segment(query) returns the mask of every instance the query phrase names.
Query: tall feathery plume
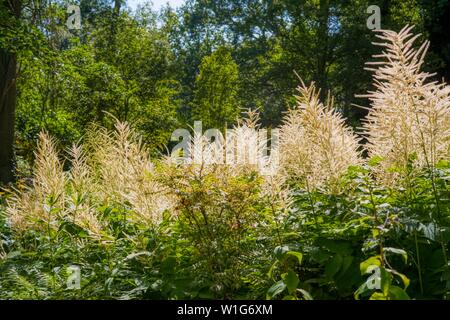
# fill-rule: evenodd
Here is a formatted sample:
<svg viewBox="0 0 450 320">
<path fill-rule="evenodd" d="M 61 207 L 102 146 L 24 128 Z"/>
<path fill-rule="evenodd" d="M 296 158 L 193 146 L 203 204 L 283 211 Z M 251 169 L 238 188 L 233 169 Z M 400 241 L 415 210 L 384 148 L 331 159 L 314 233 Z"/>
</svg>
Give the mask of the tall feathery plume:
<svg viewBox="0 0 450 320">
<path fill-rule="evenodd" d="M 95 209 L 94 200 L 95 202 L 94 196 L 98 186 L 93 178 L 92 169 L 88 163 L 89 158 L 87 153 L 81 145 L 73 145 L 69 152 L 71 163 L 71 168 L 68 174 L 68 190 L 66 198 L 67 203 L 65 215 L 74 222 L 90 232 L 90 235 L 96 238 L 100 238 L 101 236 L 102 227 L 97 215 L 99 214 Z"/>
<path fill-rule="evenodd" d="M 57 217 L 63 214 L 64 210 L 65 185 L 66 179 L 58 154 L 56 150 L 55 141 L 44 132 L 40 132 L 37 150 L 35 153 L 35 168 L 34 168 L 32 185 L 20 191 L 16 190 L 13 195 L 8 201 L 8 205 L 6 210 L 10 218 L 12 227 L 17 231 L 22 231 L 29 227 L 33 227 L 36 229 L 45 229 L 54 228 L 53 223 Z"/>
<path fill-rule="evenodd" d="M 340 192 L 339 180 L 349 167 L 361 163 L 359 148 L 359 140 L 350 128 L 346 126 L 343 117 L 333 109 L 333 101 L 330 97 L 326 106 L 319 99 L 319 93 L 312 83 L 308 88 L 301 80 L 301 84 L 297 89 L 299 93 L 296 107 L 288 111 L 280 130 L 280 146 L 281 172 L 287 180 L 298 184 L 310 191 L 320 188 L 335 193 Z"/>
<path fill-rule="evenodd" d="M 377 177 L 388 185 L 396 184 L 403 176 L 408 165 L 412 163 L 414 168 L 432 167 L 442 159 L 449 159 L 450 151 L 450 87 L 444 83 L 440 83 L 428 81 L 432 74 L 420 71 L 430 42 L 426 41 L 417 49 L 413 48 L 414 43 L 420 35 L 413 35 L 411 26 L 407 26 L 398 33 L 386 30 L 380 30 L 376 36 L 384 42 L 374 44 L 383 48 L 382 54 L 374 55 L 382 61 L 371 62 L 367 64 L 377 68 L 366 68 L 374 72 L 375 91 L 363 96 L 369 98 L 371 102 L 371 108 L 363 126 L 364 132 L 369 142 L 367 148 L 371 157 L 380 157 L 380 164 L 377 169 Z"/>
<path fill-rule="evenodd" d="M 290 190 L 283 175 L 279 173 L 279 156 L 280 152 L 278 143 L 279 135 L 278 129 L 273 129 L 270 138 L 267 135 L 267 130 L 261 130 L 259 123 L 260 119 L 258 110 L 249 110 L 244 113 L 244 117 L 238 121 L 234 128 L 233 132 L 236 142 L 234 152 L 237 156 L 238 163 L 246 164 L 239 167 L 241 171 L 246 170 L 257 170 L 262 177 L 262 183 L 261 196 L 269 201 L 272 211 L 280 212 L 283 211 L 287 212 L 292 202 Z M 271 142 L 270 155 L 267 153 L 269 141 Z"/>
<path fill-rule="evenodd" d="M 107 203 L 111 201 L 115 203 L 124 204 L 128 203 L 134 218 L 149 224 L 158 223 L 162 217 L 162 212 L 170 208 L 171 204 L 169 199 L 163 195 L 163 188 L 154 177 L 154 165 L 151 160 L 149 153 L 142 142 L 141 138 L 131 129 L 129 125 L 118 121 L 115 126 L 115 131 L 111 133 L 102 129 L 94 128 L 94 132 L 89 135 L 88 144 L 93 153 L 92 157 L 93 165 L 98 172 L 97 177 L 99 185 L 99 194 L 103 202 Z"/>
</svg>

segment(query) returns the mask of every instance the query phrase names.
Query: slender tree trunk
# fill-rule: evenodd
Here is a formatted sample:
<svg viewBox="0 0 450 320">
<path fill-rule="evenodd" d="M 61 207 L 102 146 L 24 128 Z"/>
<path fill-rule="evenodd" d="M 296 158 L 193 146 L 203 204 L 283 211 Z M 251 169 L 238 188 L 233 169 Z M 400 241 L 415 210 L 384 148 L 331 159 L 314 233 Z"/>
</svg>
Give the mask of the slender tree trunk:
<svg viewBox="0 0 450 320">
<path fill-rule="evenodd" d="M 16 54 L 11 52 L 4 48 L 0 48 L 0 184 L 5 184 L 14 181 L 15 158 L 14 155 L 14 137 L 15 115 L 17 95 L 16 81 L 17 75 L 17 61 Z M 20 18 L 21 4 L 20 0 L 7 1 L 6 7 L 16 19 Z"/>
<path fill-rule="evenodd" d="M 1 76 L 0 85 L 1 94 L 0 115 L 0 182 L 5 184 L 14 181 L 14 131 L 15 118 L 16 96 L 16 58 L 14 54 L 10 54 L 0 48 L 0 72 Z"/>
<path fill-rule="evenodd" d="M 114 10 L 114 14 L 115 16 L 119 16 L 122 4 L 122 0 L 115 0 Z"/>
<path fill-rule="evenodd" d="M 321 92 L 322 98 L 326 97 L 328 89 L 328 80 L 327 67 L 329 59 L 329 29 L 330 5 L 329 0 L 320 0 L 319 16 L 318 43 L 317 66 L 317 70 L 316 79 L 318 87 L 322 90 Z"/>
</svg>

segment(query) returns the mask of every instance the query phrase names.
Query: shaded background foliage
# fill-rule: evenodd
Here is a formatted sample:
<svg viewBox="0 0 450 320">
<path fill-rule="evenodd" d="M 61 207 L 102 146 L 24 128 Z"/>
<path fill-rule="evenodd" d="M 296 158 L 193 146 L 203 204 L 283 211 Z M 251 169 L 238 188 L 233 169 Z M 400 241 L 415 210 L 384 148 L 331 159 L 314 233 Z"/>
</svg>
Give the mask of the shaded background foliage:
<svg viewBox="0 0 450 320">
<path fill-rule="evenodd" d="M 74 2 L 81 6 L 82 30 L 68 30 L 65 24 L 67 17 L 66 8 L 72 1 L 14 1 L 20 8 L 20 16 L 13 17 L 9 1 L 2 1 L 1 47 L 5 55 L 12 54 L 18 59 L 16 134 L 16 153 L 31 161 L 33 145 L 39 131 L 45 128 L 66 146 L 78 140 L 89 122 L 94 121 L 110 127 L 104 113 L 110 113 L 119 119 L 132 122 L 144 135 L 146 141 L 156 150 L 161 150 L 168 141 L 172 130 L 200 119 L 213 126 L 217 110 L 228 115 L 227 122 L 242 108 L 260 108 L 263 126 L 271 127 L 279 124 L 283 112 L 294 103 L 292 97 L 296 83 L 295 70 L 306 82 L 315 81 L 325 97 L 328 90 L 336 97 L 336 106 L 355 127 L 367 112 L 351 104 L 367 105 L 366 101 L 355 98 L 355 94 L 366 92 L 370 87 L 370 76 L 362 67 L 374 52 L 371 43 L 374 39 L 371 31 L 366 28 L 367 7 L 375 3 L 382 8 L 382 28 L 397 30 L 406 24 L 414 24 L 432 43 L 426 71 L 437 72 L 436 78 L 448 80 L 450 55 L 448 26 L 444 19 L 450 7 L 449 2 L 441 0 L 421 1 L 386 0 L 382 1 L 347 0 L 343 1 L 325 0 L 318 1 L 296 0 L 223 0 L 219 1 L 189 0 L 176 10 L 166 6 L 156 13 L 150 2 L 131 12 L 124 1 L 99 0 Z M 219 68 L 228 54 L 238 69 Z M 204 106 L 208 101 L 216 101 L 215 113 Z M 208 80 L 207 69 L 214 70 Z M 214 81 L 225 77 L 233 81 Z"/>
</svg>

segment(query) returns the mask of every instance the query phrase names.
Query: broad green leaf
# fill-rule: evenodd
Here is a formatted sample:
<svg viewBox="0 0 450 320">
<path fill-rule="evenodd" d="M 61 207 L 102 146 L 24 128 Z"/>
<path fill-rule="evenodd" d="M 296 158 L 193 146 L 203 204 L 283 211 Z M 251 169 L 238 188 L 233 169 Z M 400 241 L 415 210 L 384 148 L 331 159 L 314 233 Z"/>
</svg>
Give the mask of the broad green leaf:
<svg viewBox="0 0 450 320">
<path fill-rule="evenodd" d="M 274 249 L 274 253 L 275 257 L 279 260 L 283 260 L 282 259 L 287 252 L 289 252 L 289 247 L 287 246 L 278 246 Z"/>
<path fill-rule="evenodd" d="M 296 257 L 298 261 L 299 265 L 303 264 L 302 263 L 302 259 L 303 257 L 302 253 L 294 251 L 289 251 L 285 254 Z"/>
<path fill-rule="evenodd" d="M 376 239 L 379 235 L 380 234 L 380 230 L 376 228 L 374 228 L 370 231 L 372 232 L 372 237 Z"/>
<path fill-rule="evenodd" d="M 278 260 L 274 262 L 269 270 L 268 275 L 269 278 L 272 279 L 273 279 L 273 272 L 278 264 L 279 264 L 279 261 Z"/>
<path fill-rule="evenodd" d="M 283 275 L 282 277 L 283 281 L 286 285 L 290 294 L 292 294 L 296 290 L 299 283 L 299 279 L 297 275 L 293 270 L 289 270 L 289 272 L 284 274 Z"/>
<path fill-rule="evenodd" d="M 391 275 L 385 268 L 381 267 L 380 268 L 380 273 L 381 283 L 380 281 L 381 288 L 380 288 L 385 296 L 388 296 L 389 292 L 389 289 L 391 285 L 392 280 L 392 276 Z"/>
<path fill-rule="evenodd" d="M 406 292 L 401 288 L 397 286 L 391 286 L 389 290 L 389 297 L 394 300 L 410 300 L 410 298 Z"/>
<path fill-rule="evenodd" d="M 366 274 L 369 267 L 373 265 L 380 267 L 381 265 L 381 260 L 379 255 L 371 257 L 360 264 L 360 270 L 362 275 Z"/>
<path fill-rule="evenodd" d="M 370 300 L 387 300 L 387 298 L 383 293 L 379 292 L 374 292 L 376 293 L 373 293 L 369 299 Z"/>
<path fill-rule="evenodd" d="M 269 300 L 273 299 L 275 297 L 286 289 L 286 285 L 283 280 L 281 280 L 272 285 L 272 286 L 268 291 L 266 295 L 266 299 Z"/>
<path fill-rule="evenodd" d="M 316 247 L 310 251 L 310 258 L 316 262 L 321 264 L 325 262 L 325 261 L 329 259 L 329 252 L 320 248 L 318 248 Z"/>
<path fill-rule="evenodd" d="M 410 281 L 408 277 L 407 277 L 403 274 L 391 269 L 388 269 L 391 273 L 396 275 L 400 277 L 404 285 L 404 290 L 406 290 L 410 283 Z"/>
<path fill-rule="evenodd" d="M 307 291 L 303 289 L 300 288 L 296 290 L 301 293 L 303 296 L 304 300 L 313 300 L 313 298 L 308 291 Z"/>
<path fill-rule="evenodd" d="M 401 255 L 403 258 L 405 263 L 407 263 L 407 254 L 405 250 L 390 247 L 386 247 L 382 249 L 386 252 L 389 252 L 395 254 Z"/>
<path fill-rule="evenodd" d="M 366 282 L 364 282 L 357 290 L 354 294 L 355 299 L 358 300 L 360 295 L 365 293 L 371 290 L 372 289 L 369 289 Z"/>
</svg>

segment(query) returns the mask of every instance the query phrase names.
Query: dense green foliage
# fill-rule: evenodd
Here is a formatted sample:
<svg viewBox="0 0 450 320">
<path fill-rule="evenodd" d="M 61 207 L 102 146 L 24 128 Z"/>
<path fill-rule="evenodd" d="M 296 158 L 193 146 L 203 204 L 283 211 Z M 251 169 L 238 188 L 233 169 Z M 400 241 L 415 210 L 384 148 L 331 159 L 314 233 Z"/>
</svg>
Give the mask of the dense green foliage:
<svg viewBox="0 0 450 320">
<path fill-rule="evenodd" d="M 0 286 L 1 298 L 53 299 L 58 298 L 155 298 L 159 299 L 176 298 L 282 298 L 353 299 L 358 288 L 359 299 L 364 299 L 375 292 L 363 286 L 369 275 L 362 274 L 364 262 L 371 261 L 383 266 L 382 291 L 371 297 L 438 299 L 448 296 L 450 279 L 446 265 L 450 235 L 449 188 L 450 166 L 442 162 L 434 172 L 435 182 L 430 181 L 428 173 L 414 179 L 407 190 L 390 190 L 375 184 L 370 177 L 370 167 L 350 169 L 343 182 L 353 187 L 341 196 L 331 196 L 321 192 L 307 193 L 299 190 L 294 197 L 295 203 L 292 210 L 282 219 L 272 221 L 270 208 L 264 211 L 258 201 L 247 200 L 247 210 L 258 210 L 258 221 L 249 229 L 232 229 L 228 215 L 224 219 L 193 225 L 188 217 L 199 213 L 186 211 L 181 219 L 175 219 L 166 214 L 162 223 L 156 228 L 147 228 L 126 218 L 129 213 L 122 207 L 103 207 L 99 213 L 108 227 L 109 240 L 97 241 L 90 239 L 87 231 L 69 221 L 59 221 L 59 229 L 47 233 L 28 231 L 18 239 L 12 237 L 8 227 L 2 219 L 1 275 Z M 191 187 L 198 191 L 185 194 L 186 200 L 200 205 L 220 200 L 202 198 L 201 192 L 215 193 L 210 186 L 216 182 L 207 179 L 202 183 Z M 80 265 L 82 272 L 81 290 L 67 290 L 66 268 L 70 265 Z M 256 193 L 257 183 L 252 177 L 243 177 L 236 182 L 239 192 Z M 436 206 L 436 196 L 443 202 Z M 241 194 L 234 194 L 239 200 Z M 432 190 L 435 183 L 436 194 Z"/>
<path fill-rule="evenodd" d="M 167 6 L 156 13 L 149 3 L 133 11 L 121 0 L 81 0 L 82 30 L 68 30 L 66 25 L 68 0 L 24 2 L 19 16 L 12 15 L 5 0 L 0 5 L 0 55 L 17 58 L 17 102 L 15 106 L 15 148 L 17 181 L 0 189 L 0 299 L 445 299 L 450 298 L 450 139 L 450 86 L 429 82 L 436 79 L 449 81 L 450 43 L 444 17 L 450 9 L 450 1 L 282 0 L 188 0 L 176 11 Z M 176 128 L 188 128 L 200 119 L 204 130 L 233 128 L 251 145 L 255 128 L 281 129 L 280 172 L 268 178 L 253 167 L 198 164 L 175 165 L 162 155 L 172 146 L 171 135 Z M 409 22 L 432 41 L 426 61 L 421 61 L 425 46 L 418 50 L 408 29 L 382 40 L 391 44 L 373 80 L 363 64 L 380 51 L 371 44 L 376 38 L 366 25 L 368 5 L 378 4 L 382 11 L 382 27 L 398 31 Z M 71 266 L 81 267 L 81 288 L 67 287 Z M 258 110 L 261 119 L 240 119 L 242 109 Z M 295 71 L 307 84 L 314 82 L 320 90 L 299 83 Z M 363 124 L 364 136 L 352 130 Z M 422 74 L 420 67 L 437 75 Z M 369 92 L 363 99 L 354 95 Z"/>
<path fill-rule="evenodd" d="M 203 58 L 198 76 L 195 83 L 194 98 L 192 102 L 192 119 L 202 121 L 205 128 L 220 128 L 224 126 L 226 128 L 228 123 L 234 123 L 240 112 L 236 96 L 238 91 L 237 85 L 238 77 L 238 68 L 236 64 L 232 59 L 230 53 L 225 51 L 226 50 L 221 47 L 210 56 Z"/>
</svg>

